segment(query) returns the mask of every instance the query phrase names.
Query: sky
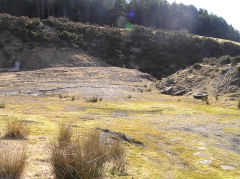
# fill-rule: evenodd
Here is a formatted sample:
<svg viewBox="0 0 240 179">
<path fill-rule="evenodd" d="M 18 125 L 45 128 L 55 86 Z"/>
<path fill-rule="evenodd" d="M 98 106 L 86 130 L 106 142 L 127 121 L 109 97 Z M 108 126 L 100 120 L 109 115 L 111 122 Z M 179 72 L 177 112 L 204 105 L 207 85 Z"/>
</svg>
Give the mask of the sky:
<svg viewBox="0 0 240 179">
<path fill-rule="evenodd" d="M 224 18 L 227 22 L 227 23 L 232 25 L 233 27 L 239 31 L 240 31 L 240 9 L 239 11 L 240 5 L 240 0 L 167 0 L 171 3 L 173 3 L 175 1 L 177 3 L 182 3 L 188 5 L 193 5 L 198 8 L 202 8 L 208 10 L 208 12 Z"/>
</svg>

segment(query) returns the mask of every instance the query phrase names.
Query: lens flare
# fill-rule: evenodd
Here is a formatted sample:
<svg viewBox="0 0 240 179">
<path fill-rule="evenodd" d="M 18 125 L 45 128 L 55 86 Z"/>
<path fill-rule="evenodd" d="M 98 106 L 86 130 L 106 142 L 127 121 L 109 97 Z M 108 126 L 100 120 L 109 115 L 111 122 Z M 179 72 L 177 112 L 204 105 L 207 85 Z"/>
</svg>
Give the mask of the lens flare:
<svg viewBox="0 0 240 179">
<path fill-rule="evenodd" d="M 129 31 L 132 31 L 133 27 L 134 26 L 130 23 L 126 23 L 128 24 L 125 24 L 125 29 Z"/>
<path fill-rule="evenodd" d="M 135 15 L 135 13 L 133 12 L 129 12 L 128 14 L 129 18 L 133 18 Z"/>
</svg>

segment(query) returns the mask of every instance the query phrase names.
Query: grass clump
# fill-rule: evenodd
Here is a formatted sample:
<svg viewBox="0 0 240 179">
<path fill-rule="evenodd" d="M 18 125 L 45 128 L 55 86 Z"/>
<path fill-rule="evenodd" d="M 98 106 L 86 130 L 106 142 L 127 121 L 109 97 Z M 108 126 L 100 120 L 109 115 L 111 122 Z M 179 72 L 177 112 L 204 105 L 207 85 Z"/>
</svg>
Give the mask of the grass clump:
<svg viewBox="0 0 240 179">
<path fill-rule="evenodd" d="M 28 154 L 27 153 L 26 147 L 23 145 L 20 149 L 18 148 L 12 149 L 8 146 L 4 148 L 0 148 L 0 178 L 3 179 L 20 179 L 27 165 Z"/>
<path fill-rule="evenodd" d="M 30 133 L 30 129 L 29 125 L 24 124 L 22 121 L 20 121 L 13 119 L 15 120 L 8 120 L 7 125 L 6 133 L 4 137 L 6 138 L 15 139 L 24 139 L 28 137 Z"/>
<path fill-rule="evenodd" d="M 92 97 L 88 99 L 86 99 L 86 103 L 87 102 L 95 103 L 98 102 L 98 97 Z"/>
<path fill-rule="evenodd" d="M 1 102 L 3 103 L 0 103 L 0 109 L 5 108 L 6 107 L 5 103 Z"/>
<path fill-rule="evenodd" d="M 128 97 L 126 98 L 131 99 L 132 97 L 132 95 L 128 95 Z"/>
<path fill-rule="evenodd" d="M 122 142 L 119 140 L 117 140 L 113 142 L 113 143 L 110 147 L 110 152 L 109 156 L 111 157 L 112 161 L 112 167 L 111 172 L 112 174 L 125 175 L 126 167 L 125 154 L 126 152 Z"/>
<path fill-rule="evenodd" d="M 85 135 L 85 137 L 79 136 L 72 137 L 72 131 L 70 125 L 65 125 L 61 124 L 59 129 L 59 133 L 56 141 L 49 143 L 49 159 L 52 166 L 52 172 L 56 178 L 79 179 L 101 178 L 104 174 L 107 164 L 112 163 L 111 173 L 124 174 L 125 168 L 125 149 L 120 141 L 114 142 L 110 144 L 106 142 L 104 137 L 101 136 L 99 131 L 93 131 Z"/>
<path fill-rule="evenodd" d="M 99 133 L 95 132 L 89 134 L 85 139 L 81 141 L 78 137 L 72 140 L 64 145 L 59 145 L 59 142 L 52 143 L 50 146 L 50 161 L 53 169 L 53 173 L 56 178 L 79 179 L 96 178 L 101 177 L 103 174 L 104 165 L 108 159 L 107 155 L 108 147 L 100 142 Z"/>
<path fill-rule="evenodd" d="M 59 127 L 59 132 L 58 137 L 57 139 L 58 143 L 67 144 L 65 143 L 70 143 L 71 141 L 71 140 L 73 133 L 72 129 L 70 125 L 71 124 L 64 125 L 64 123 L 62 122 Z"/>
</svg>

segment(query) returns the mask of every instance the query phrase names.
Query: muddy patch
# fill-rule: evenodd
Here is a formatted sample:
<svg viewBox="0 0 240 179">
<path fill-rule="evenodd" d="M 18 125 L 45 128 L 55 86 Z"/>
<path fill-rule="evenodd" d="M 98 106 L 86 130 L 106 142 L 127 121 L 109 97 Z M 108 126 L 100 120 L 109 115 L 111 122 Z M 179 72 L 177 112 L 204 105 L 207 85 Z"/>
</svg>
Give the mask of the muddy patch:
<svg viewBox="0 0 240 179">
<path fill-rule="evenodd" d="M 132 137 L 125 135 L 127 134 L 116 132 L 114 132 L 108 129 L 103 129 L 97 128 L 97 130 L 99 130 L 104 133 L 110 135 L 108 136 L 114 139 L 120 139 L 129 143 L 142 146 L 144 145 L 143 142 L 140 141 L 132 138 Z"/>
</svg>

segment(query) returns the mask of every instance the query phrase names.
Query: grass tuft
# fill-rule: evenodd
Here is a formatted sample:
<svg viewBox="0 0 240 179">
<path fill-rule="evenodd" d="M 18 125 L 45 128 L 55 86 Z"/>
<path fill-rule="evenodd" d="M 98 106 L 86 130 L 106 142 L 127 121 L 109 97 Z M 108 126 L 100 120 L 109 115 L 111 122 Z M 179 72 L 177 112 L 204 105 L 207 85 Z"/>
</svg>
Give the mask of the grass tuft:
<svg viewBox="0 0 240 179">
<path fill-rule="evenodd" d="M 0 153 L 0 178 L 9 179 L 20 179 L 27 165 L 28 154 L 27 153 L 26 147 L 23 145 L 19 150 L 19 148 L 14 150 L 14 149 L 9 148 L 9 146 L 1 148 Z"/>
<path fill-rule="evenodd" d="M 131 93 L 130 95 L 127 96 L 128 99 L 131 99 L 132 97 Z"/>
<path fill-rule="evenodd" d="M 99 133 L 95 132 L 87 135 L 87 137 L 81 141 L 79 137 L 72 139 L 69 143 L 65 143 L 65 145 L 59 145 L 59 141 L 51 143 L 49 147 L 50 147 L 50 153 L 49 158 L 52 166 L 53 172 L 56 178 L 80 179 L 81 178 L 97 178 L 103 175 L 104 164 L 107 162 L 108 158 L 107 156 L 108 146 L 101 143 L 100 140 Z"/>
<path fill-rule="evenodd" d="M 15 119 L 13 120 L 8 120 L 7 125 L 6 133 L 4 137 L 6 138 L 13 139 L 24 139 L 28 137 L 30 133 L 30 129 L 29 125 L 27 125 L 21 121 L 15 120 Z"/>
<path fill-rule="evenodd" d="M 75 96 L 72 96 L 71 101 L 74 101 L 75 100 Z"/>
<path fill-rule="evenodd" d="M 0 109 L 3 108 L 5 108 L 6 104 L 5 106 L 5 103 L 1 102 L 3 103 L 0 103 Z"/>
<path fill-rule="evenodd" d="M 71 141 L 71 140 L 73 133 L 72 129 L 70 125 L 70 124 L 69 122 L 66 126 L 63 122 L 59 125 L 59 132 L 57 140 L 59 144 L 63 144 L 70 143 Z"/>
<path fill-rule="evenodd" d="M 98 97 L 92 97 L 88 99 L 86 99 L 86 103 L 87 102 L 95 103 L 98 102 Z"/>
<path fill-rule="evenodd" d="M 109 157 L 111 158 L 112 162 L 112 167 L 111 172 L 112 174 L 125 175 L 126 173 L 126 167 L 125 154 L 126 152 L 122 142 L 119 140 L 115 141 L 114 141 L 110 148 L 109 152 Z"/>
</svg>

